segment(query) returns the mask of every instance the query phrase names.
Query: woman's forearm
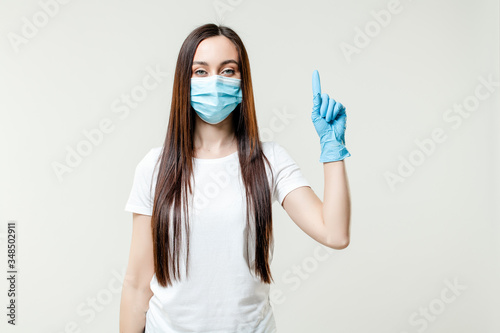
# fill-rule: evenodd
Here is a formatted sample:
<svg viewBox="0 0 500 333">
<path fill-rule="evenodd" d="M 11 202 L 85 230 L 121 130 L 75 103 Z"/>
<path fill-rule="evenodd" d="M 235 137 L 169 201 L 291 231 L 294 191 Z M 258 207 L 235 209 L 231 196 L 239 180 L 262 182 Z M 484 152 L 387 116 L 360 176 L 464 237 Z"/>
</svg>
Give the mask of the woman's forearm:
<svg viewBox="0 0 500 333">
<path fill-rule="evenodd" d="M 344 160 L 324 163 L 324 187 L 323 210 L 324 223 L 328 231 L 329 240 L 329 244 L 335 244 L 337 248 L 341 249 L 348 246 L 350 239 L 350 195 Z"/>
<path fill-rule="evenodd" d="M 146 290 L 124 284 L 122 288 L 120 307 L 119 330 L 120 333 L 142 333 L 145 331 L 146 313 L 149 307 L 149 301 L 152 296 L 152 292 L 149 288 Z"/>
</svg>

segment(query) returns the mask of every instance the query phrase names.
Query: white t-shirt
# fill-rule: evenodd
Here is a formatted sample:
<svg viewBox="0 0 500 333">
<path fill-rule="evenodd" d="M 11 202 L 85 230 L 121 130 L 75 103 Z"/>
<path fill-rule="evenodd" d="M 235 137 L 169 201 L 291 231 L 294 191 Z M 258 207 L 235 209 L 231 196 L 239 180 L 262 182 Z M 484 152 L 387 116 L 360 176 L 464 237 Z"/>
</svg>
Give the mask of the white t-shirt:
<svg viewBox="0 0 500 333">
<path fill-rule="evenodd" d="M 194 159 L 194 180 L 193 195 L 190 199 L 189 206 L 190 239 L 189 278 L 185 280 L 185 249 L 181 255 L 180 270 L 182 281 L 173 281 L 174 285 L 165 288 L 159 285 L 154 274 L 149 286 L 153 293 L 146 316 L 146 333 L 183 332 L 224 333 L 244 332 L 261 333 L 270 333 L 277 332 L 269 296 L 269 284 L 262 283 L 248 267 L 247 257 L 253 268 L 254 260 L 254 245 L 251 239 L 248 254 L 246 250 L 246 212 L 245 191 L 239 166 L 238 151 L 221 158 L 209 159 Z M 281 204 L 288 193 L 301 186 L 312 186 L 303 176 L 299 167 L 283 147 L 276 142 L 262 142 L 263 152 L 271 163 L 275 180 L 273 184 L 267 165 L 266 170 L 272 194 L 272 203 L 277 201 Z M 152 216 L 153 202 L 159 165 L 155 165 L 162 151 L 161 146 L 150 150 L 136 167 L 132 189 L 124 211 Z M 271 242 L 270 247 L 270 263 L 274 247 Z M 182 245 L 184 249 L 186 245 L 184 237 Z M 152 192 L 149 192 L 153 181 Z"/>
</svg>

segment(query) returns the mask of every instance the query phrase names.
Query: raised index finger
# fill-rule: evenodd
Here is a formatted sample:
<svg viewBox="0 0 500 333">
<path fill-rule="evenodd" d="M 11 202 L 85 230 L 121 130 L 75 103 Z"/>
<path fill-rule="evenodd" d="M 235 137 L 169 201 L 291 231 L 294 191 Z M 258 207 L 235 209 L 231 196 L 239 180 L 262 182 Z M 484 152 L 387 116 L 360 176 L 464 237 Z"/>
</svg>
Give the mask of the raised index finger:
<svg viewBox="0 0 500 333">
<path fill-rule="evenodd" d="M 321 90 L 319 72 L 316 70 L 314 70 L 312 77 L 312 82 L 313 96 L 316 96 L 317 94 L 321 94 Z"/>
</svg>

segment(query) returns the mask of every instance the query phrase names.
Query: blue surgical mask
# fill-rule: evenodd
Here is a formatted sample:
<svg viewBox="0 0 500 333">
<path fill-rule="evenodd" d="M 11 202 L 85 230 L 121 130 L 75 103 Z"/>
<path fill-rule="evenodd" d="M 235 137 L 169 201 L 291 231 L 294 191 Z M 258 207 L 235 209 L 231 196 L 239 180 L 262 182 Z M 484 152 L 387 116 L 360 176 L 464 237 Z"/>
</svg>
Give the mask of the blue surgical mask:
<svg viewBox="0 0 500 333">
<path fill-rule="evenodd" d="M 227 118 L 230 114 L 242 100 L 242 93 L 240 87 L 241 80 L 218 75 L 213 75 L 208 77 L 199 77 L 191 78 L 191 104 L 194 109 L 201 119 L 211 124 L 216 124 Z"/>
</svg>

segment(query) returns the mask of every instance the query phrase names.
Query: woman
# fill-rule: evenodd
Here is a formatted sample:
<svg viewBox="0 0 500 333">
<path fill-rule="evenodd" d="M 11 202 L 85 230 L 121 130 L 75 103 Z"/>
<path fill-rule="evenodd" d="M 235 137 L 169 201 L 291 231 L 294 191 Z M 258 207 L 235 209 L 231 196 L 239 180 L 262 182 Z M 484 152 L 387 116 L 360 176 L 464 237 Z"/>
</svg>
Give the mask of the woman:
<svg viewBox="0 0 500 333">
<path fill-rule="evenodd" d="M 297 225 L 312 238 L 329 248 L 342 249 L 349 244 L 350 202 L 343 158 L 350 156 L 344 144 L 345 108 L 320 91 L 318 71 L 313 73 L 313 123 L 320 137 L 321 149 L 320 162 L 324 162 L 325 182 L 324 203 L 318 198 L 294 161 L 283 147 L 273 142 L 261 142 L 259 138 L 248 57 L 244 45 L 236 33 L 228 27 L 206 24 L 192 31 L 181 47 L 176 66 L 169 123 L 164 144 L 149 151 L 136 167 L 133 186 L 125 210 L 133 213 L 133 232 L 128 266 L 123 285 L 120 312 L 120 333 L 141 332 L 277 332 L 269 297 L 269 287 L 272 280 L 270 268 L 273 250 L 272 217 L 271 203 L 278 201 Z"/>
</svg>

